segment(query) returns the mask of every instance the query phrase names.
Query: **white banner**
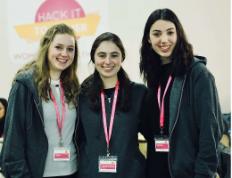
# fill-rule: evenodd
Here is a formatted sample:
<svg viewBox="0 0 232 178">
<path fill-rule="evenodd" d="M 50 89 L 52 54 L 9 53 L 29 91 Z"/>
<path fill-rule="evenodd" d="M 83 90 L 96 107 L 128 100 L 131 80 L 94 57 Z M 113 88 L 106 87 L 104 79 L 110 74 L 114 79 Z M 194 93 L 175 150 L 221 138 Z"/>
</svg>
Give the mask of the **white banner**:
<svg viewBox="0 0 232 178">
<path fill-rule="evenodd" d="M 87 66 L 90 59 L 89 54 L 94 38 L 98 35 L 108 30 L 108 1 L 106 0 L 52 0 L 22 0 L 18 1 L 12 0 L 7 0 L 7 16 L 8 18 L 6 26 L 8 35 L 7 34 L 10 55 L 10 59 L 14 65 L 21 65 L 26 63 L 34 58 L 38 49 L 40 39 L 47 29 L 55 23 L 65 23 L 73 27 L 78 38 L 79 56 L 79 60 L 78 75 L 81 80 L 86 77 L 91 69 Z"/>
</svg>

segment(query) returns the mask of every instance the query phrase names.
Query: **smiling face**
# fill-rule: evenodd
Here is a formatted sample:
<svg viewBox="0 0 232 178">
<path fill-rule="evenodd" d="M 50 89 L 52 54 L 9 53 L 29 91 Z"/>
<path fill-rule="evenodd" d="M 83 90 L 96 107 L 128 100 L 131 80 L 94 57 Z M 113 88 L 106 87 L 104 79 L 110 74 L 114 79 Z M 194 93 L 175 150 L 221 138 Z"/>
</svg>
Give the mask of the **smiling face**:
<svg viewBox="0 0 232 178">
<path fill-rule="evenodd" d="M 98 71 L 103 81 L 109 79 L 111 79 L 115 81 L 117 80 L 117 74 L 120 69 L 122 61 L 122 54 L 120 50 L 116 44 L 110 41 L 103 41 L 98 47 L 95 52 L 94 57 L 94 61 L 96 70 Z"/>
<path fill-rule="evenodd" d="M 48 50 L 48 59 L 50 74 L 51 78 L 55 80 L 59 79 L 61 72 L 63 71 L 71 65 L 74 59 L 75 51 L 75 41 L 74 37 L 68 34 L 57 34 L 54 38 Z"/>
<path fill-rule="evenodd" d="M 176 45 L 177 41 L 177 34 L 175 25 L 172 22 L 164 20 L 157 20 L 151 27 L 150 29 L 148 42 L 151 44 L 152 48 L 161 58 L 163 64 L 169 63 L 171 59 L 170 58 Z"/>
</svg>

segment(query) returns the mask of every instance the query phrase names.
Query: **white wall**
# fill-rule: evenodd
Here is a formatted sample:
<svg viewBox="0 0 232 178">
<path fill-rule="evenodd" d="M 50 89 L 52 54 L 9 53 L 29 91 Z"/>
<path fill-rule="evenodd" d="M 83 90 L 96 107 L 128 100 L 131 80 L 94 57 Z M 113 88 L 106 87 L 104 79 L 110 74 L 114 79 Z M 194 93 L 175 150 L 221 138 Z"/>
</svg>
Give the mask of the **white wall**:
<svg viewBox="0 0 232 178">
<path fill-rule="evenodd" d="M 230 112 L 231 108 L 230 101 L 231 97 L 230 92 L 230 58 L 230 1 L 228 0 L 219 1 L 217 0 L 162 0 L 145 0 L 141 1 L 137 0 L 119 0 L 115 1 L 111 1 L 109 12 L 110 14 L 110 30 L 118 34 L 122 39 L 127 50 L 127 57 L 124 65 L 132 80 L 141 81 L 141 77 L 138 75 L 139 71 L 138 65 L 139 61 L 139 52 L 144 26 L 147 19 L 151 12 L 158 8 L 170 8 L 176 13 L 184 28 L 189 41 L 193 46 L 195 54 L 206 56 L 208 59 L 208 67 L 215 77 L 216 83 L 223 112 Z"/>
<path fill-rule="evenodd" d="M 183 25 L 190 43 L 193 45 L 195 54 L 203 55 L 208 58 L 208 67 L 215 77 L 223 113 L 224 112 L 231 112 L 230 97 L 231 99 L 230 90 L 230 38 L 230 0 L 225 0 L 221 1 L 217 0 L 155 0 L 109 0 L 109 25 L 110 31 L 119 35 L 123 42 L 127 52 L 127 57 L 124 63 L 124 67 L 129 74 L 131 79 L 140 82 L 142 82 L 139 72 L 139 50 L 144 26 L 148 16 L 154 10 L 158 8 L 170 8 L 176 13 Z M 20 66 L 13 65 L 9 59 L 10 49 L 8 48 L 8 44 L 4 27 L 7 22 L 6 7 L 6 1 L 0 1 L 0 52 L 1 56 L 0 63 L 0 96 L 8 97 L 11 82 L 15 73 Z M 85 76 L 82 75 L 81 82 Z"/>
<path fill-rule="evenodd" d="M 18 67 L 12 64 L 9 59 L 9 55 L 10 49 L 8 49 L 7 32 L 5 27 L 7 23 L 6 8 L 6 1 L 1 1 L 0 4 L 0 55 L 1 53 L 0 62 L 0 97 L 4 97 L 7 98 L 9 92 L 12 79 L 14 77 L 15 71 L 16 71 Z"/>
</svg>

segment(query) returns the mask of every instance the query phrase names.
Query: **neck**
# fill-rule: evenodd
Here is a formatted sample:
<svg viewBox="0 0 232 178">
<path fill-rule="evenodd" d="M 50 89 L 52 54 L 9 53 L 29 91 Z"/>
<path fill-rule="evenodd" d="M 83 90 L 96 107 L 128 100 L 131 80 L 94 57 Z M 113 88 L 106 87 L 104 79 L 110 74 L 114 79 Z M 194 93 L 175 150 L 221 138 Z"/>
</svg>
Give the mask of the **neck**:
<svg viewBox="0 0 232 178">
<path fill-rule="evenodd" d="M 104 85 L 104 89 L 113 88 L 114 88 L 118 79 L 117 77 L 113 78 L 102 78 L 103 83 Z"/>
<path fill-rule="evenodd" d="M 171 59 L 168 57 L 161 57 L 161 61 L 162 65 L 163 65 L 171 63 Z"/>
<path fill-rule="evenodd" d="M 61 72 L 58 72 L 50 71 L 50 76 L 52 80 L 59 80 L 60 78 Z"/>
</svg>

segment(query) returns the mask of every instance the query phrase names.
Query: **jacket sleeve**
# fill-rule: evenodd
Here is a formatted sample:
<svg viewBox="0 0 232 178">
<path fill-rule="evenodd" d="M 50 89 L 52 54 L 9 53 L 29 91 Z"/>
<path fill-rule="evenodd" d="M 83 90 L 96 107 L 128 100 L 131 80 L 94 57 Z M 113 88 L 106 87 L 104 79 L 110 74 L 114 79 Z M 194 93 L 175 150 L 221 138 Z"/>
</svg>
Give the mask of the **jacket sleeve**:
<svg viewBox="0 0 232 178">
<path fill-rule="evenodd" d="M 28 114 L 28 109 L 31 105 L 27 88 L 23 85 L 17 82 L 14 82 L 8 100 L 8 110 L 6 115 L 6 119 L 4 131 L 4 136 L 5 134 L 3 146 L 1 153 L 1 164 L 3 173 L 6 178 L 32 178 L 27 162 L 25 153 L 26 151 L 26 126 L 25 122 L 26 118 L 26 114 Z"/>
<path fill-rule="evenodd" d="M 199 132 L 199 146 L 197 156 L 195 163 L 195 178 L 213 178 L 217 168 L 218 161 L 217 150 L 217 146 L 221 136 L 222 122 L 221 113 L 218 96 L 215 84 L 214 78 L 210 72 L 206 69 L 201 71 L 197 78 L 194 82 L 194 112 L 197 123 L 197 125 Z"/>
<path fill-rule="evenodd" d="M 141 105 L 140 118 L 141 118 L 140 125 L 140 132 L 144 137 L 147 141 L 152 141 L 153 139 L 153 135 L 152 133 L 153 127 L 152 127 L 154 123 L 152 122 L 155 118 L 154 113 L 154 109 L 155 107 L 152 98 L 152 94 L 151 96 L 152 91 L 148 89 L 147 90 L 144 97 Z"/>
</svg>

